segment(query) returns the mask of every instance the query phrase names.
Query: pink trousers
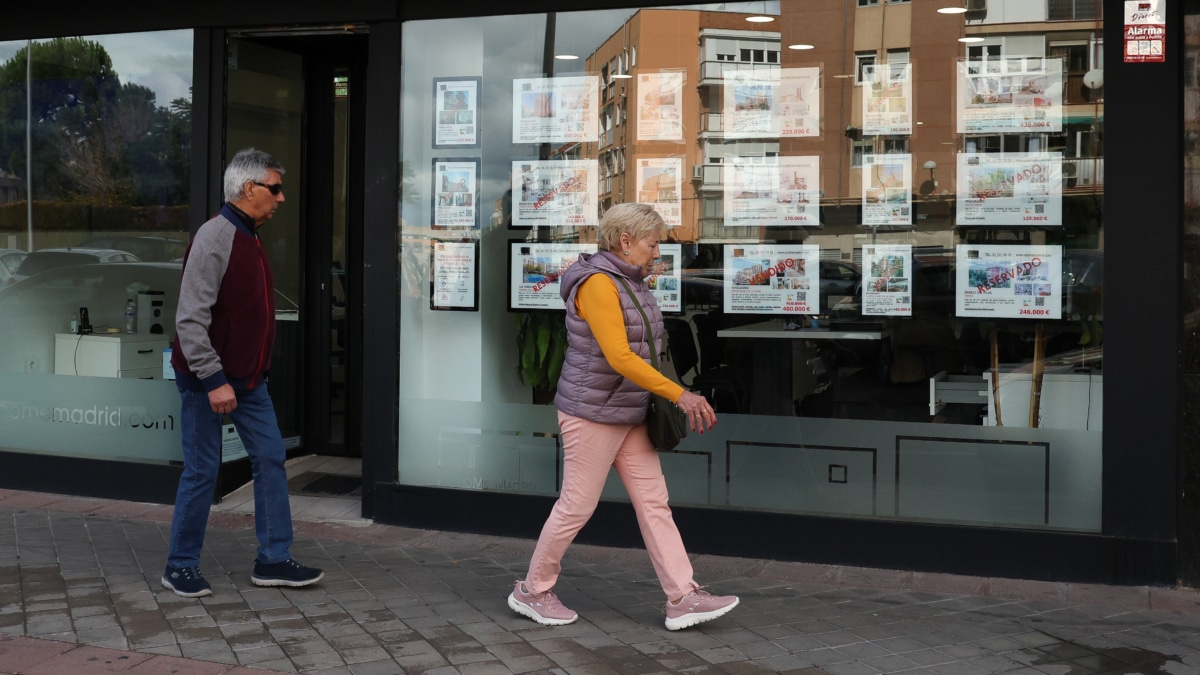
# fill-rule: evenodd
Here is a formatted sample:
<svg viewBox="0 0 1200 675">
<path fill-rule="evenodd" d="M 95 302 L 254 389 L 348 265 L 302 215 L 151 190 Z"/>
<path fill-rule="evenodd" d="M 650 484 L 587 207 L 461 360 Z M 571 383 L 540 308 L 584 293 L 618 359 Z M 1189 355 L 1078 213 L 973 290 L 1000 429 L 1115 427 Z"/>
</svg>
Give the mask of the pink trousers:
<svg viewBox="0 0 1200 675">
<path fill-rule="evenodd" d="M 661 585 L 669 600 L 675 600 L 698 587 L 693 578 L 693 570 L 668 504 L 668 493 L 657 452 L 650 442 L 644 425 L 618 425 L 593 422 L 558 412 L 564 450 L 564 473 L 561 494 L 543 528 L 532 557 L 526 582 L 526 590 L 536 594 L 552 589 L 561 571 L 561 559 L 577 534 L 590 518 L 598 503 L 610 466 L 615 468 L 632 502 L 644 542 Z"/>
</svg>

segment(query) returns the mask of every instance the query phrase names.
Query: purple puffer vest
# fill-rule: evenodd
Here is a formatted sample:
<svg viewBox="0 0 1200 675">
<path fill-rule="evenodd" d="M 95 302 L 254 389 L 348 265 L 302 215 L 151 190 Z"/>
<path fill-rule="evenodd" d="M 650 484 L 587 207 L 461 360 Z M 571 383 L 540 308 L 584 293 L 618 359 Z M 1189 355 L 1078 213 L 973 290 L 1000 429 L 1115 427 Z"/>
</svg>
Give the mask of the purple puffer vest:
<svg viewBox="0 0 1200 675">
<path fill-rule="evenodd" d="M 581 254 L 578 262 L 570 266 L 561 276 L 561 294 L 566 304 L 566 324 L 568 335 L 568 345 L 555 399 L 556 408 L 561 412 L 595 422 L 613 424 L 638 424 L 644 422 L 650 394 L 612 369 L 603 354 L 588 324 L 578 315 L 575 305 L 576 293 L 583 282 L 593 274 L 606 274 L 613 278 L 618 290 L 628 341 L 633 352 L 649 362 L 651 353 L 642 317 L 617 277 L 623 277 L 637 296 L 651 324 L 658 353 L 662 353 L 663 319 L 652 293 L 641 277 L 641 268 L 624 262 L 610 252 L 602 251 L 595 254 Z"/>
</svg>

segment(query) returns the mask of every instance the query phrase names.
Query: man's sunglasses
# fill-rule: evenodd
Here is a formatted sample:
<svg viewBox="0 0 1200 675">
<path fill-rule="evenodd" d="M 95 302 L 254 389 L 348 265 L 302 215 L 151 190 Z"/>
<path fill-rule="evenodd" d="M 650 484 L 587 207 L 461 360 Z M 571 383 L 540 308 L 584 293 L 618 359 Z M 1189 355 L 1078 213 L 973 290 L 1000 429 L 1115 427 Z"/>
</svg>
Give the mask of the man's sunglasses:
<svg viewBox="0 0 1200 675">
<path fill-rule="evenodd" d="M 254 184 L 268 189 L 273 196 L 277 196 L 281 193 L 283 189 L 283 183 L 268 184 L 255 181 L 251 181 Z"/>
</svg>

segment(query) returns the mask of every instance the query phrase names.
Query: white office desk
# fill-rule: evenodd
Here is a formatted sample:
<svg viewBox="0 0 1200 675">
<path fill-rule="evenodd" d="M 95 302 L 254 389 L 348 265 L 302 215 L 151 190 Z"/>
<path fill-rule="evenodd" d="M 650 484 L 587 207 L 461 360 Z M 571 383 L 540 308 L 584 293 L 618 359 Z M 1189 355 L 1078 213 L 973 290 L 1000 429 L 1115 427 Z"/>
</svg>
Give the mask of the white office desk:
<svg viewBox="0 0 1200 675">
<path fill-rule="evenodd" d="M 169 344 L 164 334 L 117 333 L 80 335 L 72 334 L 56 334 L 54 373 L 87 376 L 150 379 L 163 379 L 162 354 Z"/>
</svg>

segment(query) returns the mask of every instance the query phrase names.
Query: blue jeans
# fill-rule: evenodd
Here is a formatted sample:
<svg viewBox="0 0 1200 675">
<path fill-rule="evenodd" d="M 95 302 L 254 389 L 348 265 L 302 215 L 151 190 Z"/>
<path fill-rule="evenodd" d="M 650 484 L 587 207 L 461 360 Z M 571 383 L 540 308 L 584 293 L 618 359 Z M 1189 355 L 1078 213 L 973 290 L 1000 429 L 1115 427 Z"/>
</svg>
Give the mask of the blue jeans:
<svg viewBox="0 0 1200 675">
<path fill-rule="evenodd" d="M 258 542 L 257 561 L 268 564 L 289 560 L 293 534 L 285 464 L 286 452 L 266 384 L 261 383 L 252 390 L 236 392 L 238 406 L 230 415 L 251 461 L 255 504 L 255 525 Z M 179 481 L 172 523 L 168 564 L 173 567 L 192 567 L 198 565 L 218 473 L 221 463 L 222 415 L 213 412 L 206 392 L 181 389 L 181 425 L 184 468 Z"/>
</svg>

